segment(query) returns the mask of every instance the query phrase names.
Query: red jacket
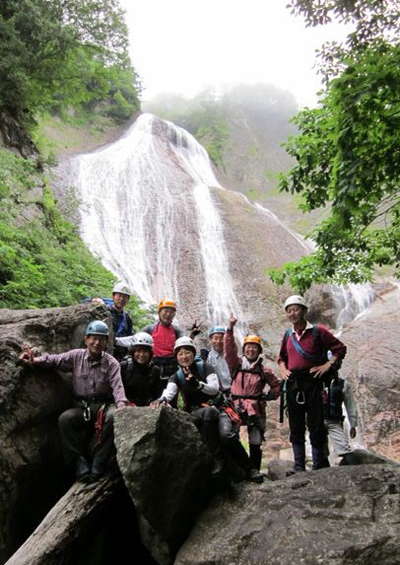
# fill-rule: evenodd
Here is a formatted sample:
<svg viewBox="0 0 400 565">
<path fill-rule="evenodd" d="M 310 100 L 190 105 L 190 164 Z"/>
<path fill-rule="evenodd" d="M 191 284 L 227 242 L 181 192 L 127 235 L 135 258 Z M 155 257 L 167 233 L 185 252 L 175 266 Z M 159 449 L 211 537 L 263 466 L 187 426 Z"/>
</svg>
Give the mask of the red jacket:
<svg viewBox="0 0 400 565">
<path fill-rule="evenodd" d="M 251 372 L 242 369 L 244 357 L 239 357 L 236 344 L 234 338 L 233 332 L 228 330 L 225 334 L 224 339 L 224 344 L 225 358 L 227 362 L 233 378 L 231 388 L 232 395 L 236 395 L 245 396 L 246 394 L 252 396 L 257 396 L 263 393 L 266 385 L 268 384 L 270 388 L 270 392 L 274 399 L 278 398 L 280 393 L 280 382 L 271 370 L 263 366 L 260 357 L 251 367 L 252 371 L 257 370 L 257 372 Z M 234 399 L 235 407 L 241 412 L 246 412 L 248 416 L 255 415 L 265 418 L 265 400 L 253 399 Z"/>
<path fill-rule="evenodd" d="M 318 324 L 316 333 L 311 327 L 305 330 L 301 337 L 299 342 L 304 351 L 315 357 L 319 357 L 321 361 L 307 359 L 297 352 L 292 340 L 298 340 L 294 332 L 290 338 L 286 332 L 283 338 L 278 361 L 283 361 L 289 370 L 304 370 L 325 363 L 327 359 L 327 352 L 331 351 L 334 356 L 338 358 L 339 364 L 346 354 L 346 346 L 339 340 L 326 328 L 322 325 Z"/>
</svg>

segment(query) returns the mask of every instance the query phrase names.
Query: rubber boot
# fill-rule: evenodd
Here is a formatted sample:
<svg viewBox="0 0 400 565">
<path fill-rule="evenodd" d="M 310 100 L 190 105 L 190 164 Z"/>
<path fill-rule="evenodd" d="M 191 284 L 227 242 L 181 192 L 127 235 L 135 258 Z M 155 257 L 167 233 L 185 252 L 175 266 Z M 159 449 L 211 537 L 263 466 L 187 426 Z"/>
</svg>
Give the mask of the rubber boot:
<svg viewBox="0 0 400 565">
<path fill-rule="evenodd" d="M 250 447 L 250 457 L 251 467 L 259 471 L 260 471 L 261 466 L 262 456 L 261 446 L 259 445 L 250 444 L 249 449 Z"/>
<path fill-rule="evenodd" d="M 303 443 L 293 443 L 292 446 L 294 458 L 294 472 L 302 472 L 306 470 L 305 465 L 305 444 Z"/>
<path fill-rule="evenodd" d="M 76 479 L 81 482 L 87 482 L 89 478 L 90 474 L 90 467 L 88 462 L 85 457 L 81 456 L 77 458 L 76 467 Z"/>
<path fill-rule="evenodd" d="M 320 447 L 318 447 L 312 446 L 312 455 L 313 465 L 312 469 L 315 470 L 330 467 L 330 464 L 325 452 L 324 446 Z"/>
</svg>

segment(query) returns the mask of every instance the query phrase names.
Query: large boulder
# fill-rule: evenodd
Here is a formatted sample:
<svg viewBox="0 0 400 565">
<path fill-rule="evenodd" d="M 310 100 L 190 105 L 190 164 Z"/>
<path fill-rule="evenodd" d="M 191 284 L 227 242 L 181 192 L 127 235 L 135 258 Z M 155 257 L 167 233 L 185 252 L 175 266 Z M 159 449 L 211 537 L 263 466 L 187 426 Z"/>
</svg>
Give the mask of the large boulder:
<svg viewBox="0 0 400 565">
<path fill-rule="evenodd" d="M 201 516 L 189 537 L 178 553 L 174 565 L 291 565 L 296 564 L 353 565 L 398 564 L 400 548 L 400 467 L 396 465 L 363 465 L 327 469 L 298 474 L 283 481 L 266 482 L 262 485 L 240 485 L 235 496 L 222 495 L 216 498 Z"/>
<path fill-rule="evenodd" d="M 359 412 L 360 438 L 362 442 L 366 447 L 395 460 L 400 461 L 400 411 L 399 407 L 400 383 L 398 376 L 398 369 L 400 365 L 400 351 L 397 340 L 398 322 L 398 311 L 400 303 L 400 291 L 398 287 L 380 296 L 376 301 L 366 312 L 343 331 L 341 338 L 348 347 L 348 353 L 343 363 L 342 374 L 348 378 L 352 384 Z"/>
<path fill-rule="evenodd" d="M 157 562 L 162 565 L 172 563 L 174 556 L 191 529 L 200 511 L 205 508 L 212 492 L 210 471 L 212 462 L 210 454 L 188 414 L 169 408 L 156 409 L 131 407 L 117 412 L 115 419 L 115 440 L 119 467 L 136 509 L 142 540 Z"/>
<path fill-rule="evenodd" d="M 57 418 L 62 411 L 72 404 L 70 380 L 53 371 L 20 367 L 18 357 L 25 342 L 51 353 L 57 353 L 81 346 L 84 329 L 87 323 L 94 318 L 108 319 L 106 308 L 87 305 L 78 305 L 65 308 L 36 310 L 0 310 L 0 529 L 0 563 L 16 549 L 65 490 L 62 459 L 57 432 Z"/>
</svg>

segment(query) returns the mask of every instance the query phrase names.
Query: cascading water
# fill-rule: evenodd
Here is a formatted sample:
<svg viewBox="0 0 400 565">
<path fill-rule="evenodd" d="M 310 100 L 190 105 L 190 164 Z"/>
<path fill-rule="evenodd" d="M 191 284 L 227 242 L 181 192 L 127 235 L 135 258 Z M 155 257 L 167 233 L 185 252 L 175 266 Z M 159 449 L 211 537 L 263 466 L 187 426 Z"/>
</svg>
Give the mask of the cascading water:
<svg viewBox="0 0 400 565">
<path fill-rule="evenodd" d="M 373 288 L 368 282 L 364 284 L 350 284 L 342 286 L 332 286 L 331 291 L 337 306 L 337 311 L 336 328 L 340 329 L 345 325 L 352 321 L 365 312 L 368 307 L 375 301 L 376 294 Z"/>
<path fill-rule="evenodd" d="M 98 151 L 77 157 L 71 161 L 69 182 L 74 186 L 80 201 L 81 234 L 91 251 L 101 259 L 105 266 L 128 284 L 146 304 L 152 304 L 164 296 L 175 298 L 183 306 L 189 299 L 194 311 L 207 312 L 208 323 L 223 323 L 231 311 L 240 313 L 239 305 L 235 297 L 226 254 L 221 220 L 212 199 L 209 187 L 219 185 L 212 171 L 207 153 L 188 132 L 149 114 L 142 114 L 120 140 Z"/>
</svg>

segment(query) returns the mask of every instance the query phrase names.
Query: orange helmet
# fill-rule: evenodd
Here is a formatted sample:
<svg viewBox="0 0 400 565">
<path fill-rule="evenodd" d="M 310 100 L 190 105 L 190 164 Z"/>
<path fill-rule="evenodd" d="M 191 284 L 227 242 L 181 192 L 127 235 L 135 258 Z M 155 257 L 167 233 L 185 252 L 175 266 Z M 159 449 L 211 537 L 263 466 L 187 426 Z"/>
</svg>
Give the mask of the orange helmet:
<svg viewBox="0 0 400 565">
<path fill-rule="evenodd" d="M 176 303 L 173 301 L 165 298 L 161 300 L 158 306 L 158 313 L 161 309 L 166 308 L 170 308 L 176 310 Z"/>
<path fill-rule="evenodd" d="M 262 350 L 262 344 L 261 339 L 259 336 L 255 335 L 248 335 L 244 337 L 243 344 L 243 349 L 245 345 L 249 343 L 257 344 L 259 347 L 261 352 Z"/>
</svg>

